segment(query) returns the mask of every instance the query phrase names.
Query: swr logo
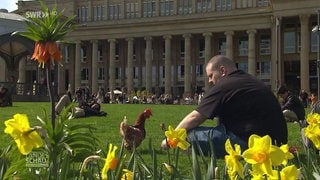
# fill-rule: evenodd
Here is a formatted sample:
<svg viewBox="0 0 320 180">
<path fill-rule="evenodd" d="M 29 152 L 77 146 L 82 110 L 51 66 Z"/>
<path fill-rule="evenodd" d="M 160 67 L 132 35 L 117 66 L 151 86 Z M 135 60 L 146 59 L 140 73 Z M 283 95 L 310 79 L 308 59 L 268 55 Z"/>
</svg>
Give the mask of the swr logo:
<svg viewBox="0 0 320 180">
<path fill-rule="evenodd" d="M 47 16 L 49 14 L 42 12 L 44 11 L 27 11 L 25 16 L 27 17 L 25 18 L 43 18 Z M 58 12 L 54 11 L 50 13 L 52 13 L 52 15 L 56 15 L 57 13 Z"/>
</svg>

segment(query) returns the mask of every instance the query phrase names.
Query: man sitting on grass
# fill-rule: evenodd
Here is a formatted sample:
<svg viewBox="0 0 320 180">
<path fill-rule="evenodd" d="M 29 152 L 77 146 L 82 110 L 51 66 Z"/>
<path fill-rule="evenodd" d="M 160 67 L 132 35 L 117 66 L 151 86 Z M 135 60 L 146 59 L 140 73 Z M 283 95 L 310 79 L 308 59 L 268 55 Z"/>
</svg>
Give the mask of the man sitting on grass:
<svg viewBox="0 0 320 180">
<path fill-rule="evenodd" d="M 219 158 L 223 157 L 226 153 L 225 148 L 225 141 L 230 138 L 231 143 L 240 145 L 242 150 L 247 149 L 249 137 L 253 134 L 261 136 L 268 135 L 272 138 L 272 143 L 279 146 L 287 143 L 288 134 L 286 122 L 281 111 L 280 105 L 276 97 L 270 89 L 261 81 L 255 77 L 243 71 L 237 69 L 234 61 L 224 56 L 219 55 L 213 57 L 206 66 L 206 73 L 209 82 L 214 85 L 204 94 L 203 98 L 197 108 L 190 113 L 177 125 L 176 129 L 183 128 L 188 131 L 188 141 L 194 146 L 197 151 L 198 143 L 202 152 L 207 155 L 211 154 L 210 144 L 213 144 L 214 154 Z M 218 119 L 218 125 L 214 127 L 199 126 L 208 119 Z M 167 143 L 165 139 L 160 146 L 167 148 Z"/>
</svg>

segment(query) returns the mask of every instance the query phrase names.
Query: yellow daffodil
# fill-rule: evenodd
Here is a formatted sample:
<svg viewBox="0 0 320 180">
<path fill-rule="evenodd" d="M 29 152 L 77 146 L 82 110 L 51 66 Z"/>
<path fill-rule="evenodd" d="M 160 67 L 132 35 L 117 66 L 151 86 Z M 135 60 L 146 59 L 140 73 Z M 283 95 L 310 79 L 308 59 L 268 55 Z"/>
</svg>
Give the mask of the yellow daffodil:
<svg viewBox="0 0 320 180">
<path fill-rule="evenodd" d="M 249 179 L 254 180 L 272 180 L 270 179 L 269 178 L 266 174 L 262 174 L 262 173 L 250 170 L 249 171 L 252 177 Z"/>
<path fill-rule="evenodd" d="M 109 144 L 109 148 L 107 156 L 105 160 L 105 163 L 101 173 L 102 179 L 105 180 L 107 179 L 107 174 L 109 170 L 115 170 L 115 167 L 116 169 L 118 163 L 118 159 L 116 158 L 115 153 L 118 148 L 117 146 L 113 146 L 112 144 Z"/>
<path fill-rule="evenodd" d="M 268 180 L 280 180 L 278 179 L 285 180 L 294 180 L 298 179 L 299 173 L 299 171 L 295 165 L 289 165 L 291 166 L 287 166 L 282 169 L 281 170 L 280 172 L 276 170 L 273 170 L 273 174 L 272 175 L 268 175 Z"/>
<path fill-rule="evenodd" d="M 311 140 L 316 148 L 319 150 L 320 148 L 320 124 L 310 124 L 305 128 L 303 129 L 305 136 Z"/>
<path fill-rule="evenodd" d="M 316 113 L 311 114 L 311 113 L 307 115 L 307 123 L 310 124 L 316 124 L 320 123 L 320 114 Z"/>
<path fill-rule="evenodd" d="M 187 136 L 186 129 L 182 128 L 175 130 L 171 127 L 173 126 L 169 126 L 168 129 L 168 131 L 165 131 L 165 134 L 168 140 L 168 144 L 171 148 L 175 148 L 178 147 L 184 150 L 186 150 L 190 145 L 191 144 L 186 141 Z"/>
<path fill-rule="evenodd" d="M 285 155 L 284 153 L 279 147 L 272 145 L 270 136 L 266 135 L 266 136 L 261 137 L 257 135 L 251 135 L 249 138 L 249 142 L 248 146 L 249 148 L 245 151 L 243 153 L 243 157 L 246 162 L 253 165 L 252 166 L 253 171 L 256 171 L 262 174 L 272 174 L 272 165 L 276 165 L 275 166 L 279 165 L 283 162 Z"/>
<path fill-rule="evenodd" d="M 4 130 L 5 133 L 10 135 L 14 140 L 16 143 L 19 150 L 23 155 L 27 155 L 31 152 L 33 148 L 38 148 L 42 146 L 43 142 L 40 136 L 34 129 L 30 128 L 30 127 L 27 115 L 23 114 L 15 114 L 12 119 L 10 119 L 4 122 L 4 123 L 6 127 Z"/>
<path fill-rule="evenodd" d="M 244 170 L 243 166 L 240 162 L 239 160 L 241 157 L 241 149 L 239 145 L 237 144 L 234 145 L 234 149 L 231 144 L 230 139 L 226 139 L 228 140 L 225 143 L 225 148 L 226 152 L 230 155 L 225 155 L 225 162 L 227 167 L 227 171 L 230 178 L 231 179 L 236 179 L 238 175 L 239 176 L 243 179 L 244 177 L 243 170 Z"/>
<path fill-rule="evenodd" d="M 121 178 L 121 180 L 132 180 L 133 178 L 133 172 L 127 169 L 123 169 L 124 173 Z"/>
<path fill-rule="evenodd" d="M 294 165 L 289 165 L 291 166 L 284 167 L 280 172 L 280 174 L 281 180 L 294 180 L 298 179 L 299 173 L 299 169 L 296 169 L 298 168 Z"/>
<path fill-rule="evenodd" d="M 289 150 L 289 146 L 286 144 L 282 145 L 281 144 L 280 149 L 284 152 L 285 156 L 284 161 L 281 163 L 284 165 L 286 165 L 288 161 L 289 160 L 294 158 L 294 156 Z"/>
</svg>

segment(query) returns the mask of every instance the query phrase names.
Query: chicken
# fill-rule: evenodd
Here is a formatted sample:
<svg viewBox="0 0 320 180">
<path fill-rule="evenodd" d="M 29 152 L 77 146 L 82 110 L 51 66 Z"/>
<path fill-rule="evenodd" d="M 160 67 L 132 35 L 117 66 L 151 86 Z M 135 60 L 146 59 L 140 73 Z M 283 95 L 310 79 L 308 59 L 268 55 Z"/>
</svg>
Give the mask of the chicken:
<svg viewBox="0 0 320 180">
<path fill-rule="evenodd" d="M 124 147 L 128 150 L 132 150 L 133 147 L 138 147 L 145 138 L 146 136 L 145 124 L 145 120 L 149 118 L 152 114 L 151 109 L 147 109 L 145 110 L 139 114 L 136 120 L 133 125 L 130 125 L 128 124 L 126 116 L 125 116 L 123 120 L 120 124 L 120 135 L 122 136 L 124 143 Z"/>
</svg>

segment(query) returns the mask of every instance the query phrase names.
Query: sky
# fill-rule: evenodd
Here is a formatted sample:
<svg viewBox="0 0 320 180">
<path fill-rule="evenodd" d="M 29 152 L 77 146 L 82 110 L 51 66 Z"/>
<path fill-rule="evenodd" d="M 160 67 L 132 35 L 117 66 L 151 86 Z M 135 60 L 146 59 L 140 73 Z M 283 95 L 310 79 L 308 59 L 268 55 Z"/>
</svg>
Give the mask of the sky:
<svg viewBox="0 0 320 180">
<path fill-rule="evenodd" d="M 17 5 L 16 4 L 18 0 L 0 0 L 0 9 L 6 9 L 10 12 L 17 9 Z"/>
</svg>

